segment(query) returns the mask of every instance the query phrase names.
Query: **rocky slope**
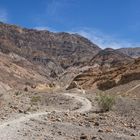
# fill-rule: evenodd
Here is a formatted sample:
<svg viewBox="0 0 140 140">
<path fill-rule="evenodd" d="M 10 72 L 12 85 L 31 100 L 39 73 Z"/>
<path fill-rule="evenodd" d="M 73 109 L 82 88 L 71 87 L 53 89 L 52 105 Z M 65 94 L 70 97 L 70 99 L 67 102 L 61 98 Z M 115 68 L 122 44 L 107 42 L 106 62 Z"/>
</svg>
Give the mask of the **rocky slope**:
<svg viewBox="0 0 140 140">
<path fill-rule="evenodd" d="M 132 64 L 134 61 L 134 59 L 116 50 L 110 48 L 106 48 L 108 49 L 101 50 L 89 61 L 88 61 L 82 65 L 83 66 L 77 68 L 75 67 L 69 69 L 58 78 L 62 79 L 59 81 L 63 81 L 63 83 L 67 83 L 66 87 L 68 87 L 68 86 L 73 78 L 80 74 L 81 72 L 81 74 L 85 71 L 87 71 L 91 69 L 96 73 L 98 73 L 100 71 L 106 71 L 112 68 L 116 68 L 127 64 Z"/>
<path fill-rule="evenodd" d="M 44 83 L 49 84 L 49 77 L 48 79 L 41 75 L 46 72 L 42 71 L 37 67 L 34 67 L 34 65 L 28 61 L 26 59 L 19 56 L 15 54 L 11 53 L 8 55 L 4 54 L 0 52 L 0 84 L 1 90 L 3 89 L 4 91 L 9 90 L 13 88 L 18 88 L 23 89 L 28 86 L 30 86 L 30 87 L 38 83 Z M 42 72 L 42 74 L 40 73 Z"/>
<path fill-rule="evenodd" d="M 100 79 L 106 79 L 102 78 L 102 74 L 108 75 L 108 73 L 112 74 L 112 70 L 108 70 L 113 67 L 119 67 L 123 65 L 130 64 L 134 63 L 134 59 L 122 53 L 117 50 L 109 49 L 102 50 L 96 45 L 87 39 L 81 36 L 76 34 L 62 33 L 54 33 L 47 31 L 39 31 L 31 29 L 22 28 L 14 25 L 10 25 L 2 23 L 0 23 L 0 47 L 1 67 L 0 71 L 1 75 L 0 80 L 1 81 L 10 85 L 15 86 L 19 83 L 25 84 L 26 83 L 34 83 L 38 82 L 42 83 L 46 83 L 54 81 L 58 84 L 64 86 L 68 85 L 74 77 L 74 81 L 78 81 L 80 84 L 85 85 L 84 84 L 88 87 L 88 85 L 92 87 L 95 79 L 96 83 L 100 81 Z M 91 77 L 95 77 L 90 81 Z M 114 85 L 114 81 L 110 83 Z M 89 84 L 85 84 L 86 82 Z"/>
<path fill-rule="evenodd" d="M 90 62 L 90 65 L 98 65 L 102 67 L 107 67 L 105 68 L 109 67 L 107 68 L 112 67 L 117 67 L 121 65 L 133 62 L 133 59 L 130 57 L 116 50 L 109 48 L 99 51 L 99 53 L 92 58 Z"/>
<path fill-rule="evenodd" d="M 116 86 L 125 84 L 130 82 L 134 80 L 140 80 L 140 59 L 136 59 L 134 63 L 127 64 L 119 67 L 110 69 L 103 70 L 99 69 L 97 70 L 90 68 L 92 69 L 87 70 L 75 77 L 67 89 L 75 88 L 75 87 L 87 89 L 94 88 L 98 88 L 102 90 L 106 90 Z"/>
<path fill-rule="evenodd" d="M 140 47 L 136 47 L 138 48 L 122 48 L 117 50 L 131 57 L 136 58 L 140 57 Z"/>
<path fill-rule="evenodd" d="M 88 61 L 96 54 L 97 54 L 100 49 L 99 47 L 91 42 L 87 39 L 83 37 L 76 34 L 62 33 L 54 33 L 47 31 L 37 31 L 37 30 L 21 28 L 17 26 L 0 23 L 0 48 L 1 52 L 6 53 L 12 52 L 17 54 L 25 58 L 31 62 L 37 64 L 44 66 L 48 71 L 48 73 L 60 73 L 65 69 L 71 66 L 78 66 Z M 52 75 L 55 76 L 55 74 Z"/>
</svg>

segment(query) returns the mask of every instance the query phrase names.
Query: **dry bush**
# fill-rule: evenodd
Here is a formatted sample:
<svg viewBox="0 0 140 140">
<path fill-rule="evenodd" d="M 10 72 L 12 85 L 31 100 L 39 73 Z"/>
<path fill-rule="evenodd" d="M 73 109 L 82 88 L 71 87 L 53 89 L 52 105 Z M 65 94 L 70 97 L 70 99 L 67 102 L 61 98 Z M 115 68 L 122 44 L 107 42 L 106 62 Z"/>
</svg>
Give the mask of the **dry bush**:
<svg viewBox="0 0 140 140">
<path fill-rule="evenodd" d="M 31 103 L 35 105 L 36 104 L 40 101 L 41 101 L 41 97 L 39 96 L 33 96 L 31 99 Z"/>
<path fill-rule="evenodd" d="M 110 111 L 115 103 L 115 96 L 107 95 L 103 94 L 105 95 L 100 94 L 98 98 L 98 103 L 102 112 L 105 112 Z"/>
</svg>

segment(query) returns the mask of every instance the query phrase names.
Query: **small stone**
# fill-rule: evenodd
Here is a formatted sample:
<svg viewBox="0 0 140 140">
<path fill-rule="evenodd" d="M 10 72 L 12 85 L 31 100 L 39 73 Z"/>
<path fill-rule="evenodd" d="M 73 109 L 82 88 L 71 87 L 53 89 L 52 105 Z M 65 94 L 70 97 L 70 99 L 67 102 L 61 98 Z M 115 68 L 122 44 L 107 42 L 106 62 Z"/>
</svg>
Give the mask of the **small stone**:
<svg viewBox="0 0 140 140">
<path fill-rule="evenodd" d="M 110 128 L 108 128 L 107 127 L 106 132 L 112 132 L 114 131 Z"/>
<path fill-rule="evenodd" d="M 35 89 L 36 87 L 36 85 L 31 85 L 31 88 Z"/>
<path fill-rule="evenodd" d="M 19 110 L 19 113 L 24 113 L 24 111 L 23 110 Z"/>
<path fill-rule="evenodd" d="M 95 126 L 99 126 L 99 122 L 95 122 L 94 125 Z"/>
<path fill-rule="evenodd" d="M 130 126 L 130 128 L 136 129 L 136 127 L 134 123 L 131 123 Z"/>
<path fill-rule="evenodd" d="M 29 114 L 29 112 L 25 111 L 22 112 L 25 114 Z"/>
<path fill-rule="evenodd" d="M 80 137 L 80 140 L 87 140 L 88 139 L 86 135 L 82 133 Z"/>
<path fill-rule="evenodd" d="M 4 120 L 7 118 L 5 117 L 3 117 L 0 119 Z"/>
<path fill-rule="evenodd" d="M 85 126 L 88 127 L 90 127 L 91 126 L 89 122 L 85 122 Z"/>
<path fill-rule="evenodd" d="M 79 126 L 83 126 L 83 125 L 80 121 Z"/>
<path fill-rule="evenodd" d="M 27 93 L 28 89 L 27 86 L 26 88 L 25 86 L 24 91 L 26 91 Z"/>
<path fill-rule="evenodd" d="M 92 136 L 91 140 L 95 140 L 97 137 L 96 136 Z"/>
<path fill-rule="evenodd" d="M 132 132 L 131 136 L 135 136 L 134 132 L 133 134 Z"/>
<path fill-rule="evenodd" d="M 103 131 L 104 130 L 100 129 L 97 131 L 102 133 Z"/>
<path fill-rule="evenodd" d="M 61 122 L 63 121 L 59 118 L 57 118 L 56 121 Z"/>
<path fill-rule="evenodd" d="M 62 132 L 60 131 L 57 133 L 60 135 L 62 135 Z"/>
<path fill-rule="evenodd" d="M 88 114 L 87 113 L 83 113 L 83 116 L 88 117 Z"/>
<path fill-rule="evenodd" d="M 66 111 L 65 116 L 69 116 L 69 112 L 68 114 Z"/>
<path fill-rule="evenodd" d="M 129 126 L 125 123 L 122 124 L 126 127 L 127 127 Z"/>
</svg>

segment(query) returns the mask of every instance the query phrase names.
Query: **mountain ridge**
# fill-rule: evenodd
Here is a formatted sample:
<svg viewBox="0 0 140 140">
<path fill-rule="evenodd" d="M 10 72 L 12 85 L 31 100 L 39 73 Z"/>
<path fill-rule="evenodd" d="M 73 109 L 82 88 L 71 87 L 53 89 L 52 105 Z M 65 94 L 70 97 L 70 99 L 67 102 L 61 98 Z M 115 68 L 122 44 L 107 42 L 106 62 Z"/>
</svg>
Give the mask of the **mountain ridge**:
<svg viewBox="0 0 140 140">
<path fill-rule="evenodd" d="M 131 57 L 136 58 L 140 57 L 140 47 L 136 47 L 132 48 L 124 48 L 116 49 L 119 51 Z"/>
<path fill-rule="evenodd" d="M 58 85 L 60 81 L 66 85 L 72 80 L 72 78 L 76 76 L 85 71 L 90 71 L 91 68 L 97 72 L 107 71 L 111 68 L 112 69 L 123 66 L 129 64 L 133 64 L 135 59 L 124 53 L 119 50 L 112 49 L 110 48 L 102 49 L 98 46 L 89 40 L 82 36 L 77 34 L 72 34 L 63 32 L 55 33 L 46 30 L 44 31 L 39 31 L 34 29 L 30 29 L 19 27 L 19 26 L 0 23 L 0 52 L 4 54 L 8 59 L 12 53 L 14 57 L 12 59 L 13 63 L 25 69 L 34 71 L 41 76 L 46 79 L 46 83 L 55 81 Z M 24 58 L 24 60 L 14 62 L 16 56 L 19 57 Z M 39 81 L 42 82 L 44 81 Z"/>
<path fill-rule="evenodd" d="M 77 65 L 80 61 L 82 62 L 86 62 L 86 61 L 91 59 L 91 56 L 97 53 L 100 49 L 99 47 L 87 39 L 78 35 L 71 34 L 62 32 L 63 33 L 54 33 L 47 31 L 39 31 L 31 29 L 22 28 L 12 25 L 4 24 L 0 24 L 0 50 L 5 53 L 12 52 L 16 53 L 26 58 L 31 61 L 41 61 L 39 62 L 45 65 L 47 65 L 44 63 L 49 63 L 48 62 L 51 58 L 52 64 L 54 60 L 59 60 L 59 64 L 63 67 L 66 68 L 70 65 Z M 44 57 L 42 56 L 46 57 L 43 59 L 39 57 Z M 69 64 L 68 66 L 67 63 L 69 63 Z"/>
</svg>

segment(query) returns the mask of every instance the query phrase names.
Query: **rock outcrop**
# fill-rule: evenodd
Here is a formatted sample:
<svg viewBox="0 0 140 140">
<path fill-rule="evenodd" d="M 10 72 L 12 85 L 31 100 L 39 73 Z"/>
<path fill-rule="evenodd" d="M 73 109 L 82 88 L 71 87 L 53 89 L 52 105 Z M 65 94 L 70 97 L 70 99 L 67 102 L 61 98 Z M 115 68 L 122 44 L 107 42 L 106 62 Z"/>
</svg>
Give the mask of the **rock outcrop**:
<svg viewBox="0 0 140 140">
<path fill-rule="evenodd" d="M 106 90 L 116 86 L 128 83 L 134 80 L 140 80 L 140 59 L 136 59 L 133 63 L 127 64 L 119 67 L 108 69 L 104 71 L 99 69 L 98 70 L 92 69 L 88 69 L 90 70 L 85 71 L 81 74 L 80 74 L 74 78 L 69 87 L 72 87 L 73 83 L 76 83 L 78 86 L 79 87 L 86 89 L 95 88 L 99 88 L 101 90 Z"/>
</svg>

